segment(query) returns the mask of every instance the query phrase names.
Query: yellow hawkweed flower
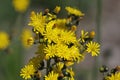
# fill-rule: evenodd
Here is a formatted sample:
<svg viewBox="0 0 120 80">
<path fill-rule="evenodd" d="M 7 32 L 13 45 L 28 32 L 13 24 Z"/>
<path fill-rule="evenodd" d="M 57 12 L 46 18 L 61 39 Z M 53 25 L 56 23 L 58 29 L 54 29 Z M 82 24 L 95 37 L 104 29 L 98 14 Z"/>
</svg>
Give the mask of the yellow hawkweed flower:
<svg viewBox="0 0 120 80">
<path fill-rule="evenodd" d="M 7 33 L 5 32 L 0 32 L 0 49 L 4 49 L 7 48 L 10 43 L 9 37 Z"/>
<path fill-rule="evenodd" d="M 44 35 L 46 36 L 44 37 L 46 41 L 47 39 L 49 43 L 50 42 L 52 41 L 56 43 L 62 43 L 60 42 L 68 44 L 70 43 L 74 43 L 78 41 L 77 40 L 75 36 L 75 33 L 71 31 L 63 30 L 62 30 L 58 28 L 51 29 L 51 27 L 47 28 L 49 27 L 46 27 L 46 31 Z"/>
<path fill-rule="evenodd" d="M 49 76 L 45 76 L 45 80 L 58 80 L 58 74 L 53 72 L 52 70 L 48 75 Z"/>
<path fill-rule="evenodd" d="M 62 42 L 67 43 L 65 44 L 73 43 L 77 42 L 77 40 L 75 36 L 75 33 L 71 31 L 63 30 L 59 30 L 58 36 L 59 34 L 58 38 L 59 37 L 58 39 Z"/>
<path fill-rule="evenodd" d="M 69 12 L 67 13 L 72 14 L 76 16 L 84 16 L 84 12 L 83 14 L 81 11 L 71 7 L 65 7 L 65 9 Z"/>
<path fill-rule="evenodd" d="M 57 21 L 54 20 L 52 21 L 51 21 L 47 24 L 46 25 L 46 32 L 49 31 L 54 28 L 55 22 Z"/>
<path fill-rule="evenodd" d="M 92 42 L 90 42 L 86 44 L 87 48 L 86 52 L 87 51 L 89 54 L 90 52 L 92 56 L 99 56 L 97 55 L 101 52 L 99 51 L 100 49 L 100 45 L 98 43 L 94 42 L 90 41 Z"/>
<path fill-rule="evenodd" d="M 60 6 L 56 6 L 56 8 L 54 10 L 55 13 L 59 13 L 61 9 L 61 7 Z"/>
<path fill-rule="evenodd" d="M 88 34 L 88 32 L 86 32 L 83 30 L 81 30 L 81 34 L 80 39 L 81 42 L 85 42 L 85 39 L 89 37 Z"/>
<path fill-rule="evenodd" d="M 13 5 L 16 11 L 21 12 L 25 12 L 27 9 L 30 3 L 30 0 L 13 0 Z"/>
<path fill-rule="evenodd" d="M 28 80 L 26 79 L 31 79 L 35 72 L 35 69 L 33 65 L 26 65 L 25 67 L 21 69 L 20 73 L 20 77 L 21 75 L 24 79 Z"/>
<path fill-rule="evenodd" d="M 44 50 L 44 51 L 46 54 L 45 58 L 48 59 L 54 57 L 55 57 L 56 51 L 56 46 L 54 45 L 48 45 Z"/>
<path fill-rule="evenodd" d="M 70 47 L 72 48 L 67 48 L 70 50 L 66 51 L 70 53 L 67 54 L 69 54 L 69 58 L 68 61 L 71 60 L 69 61 L 74 61 L 79 62 L 83 60 L 84 59 L 84 55 L 80 54 L 78 47 L 74 46 Z"/>
<path fill-rule="evenodd" d="M 25 45 L 23 46 L 27 48 L 31 46 L 32 44 L 33 46 L 34 40 L 32 34 L 32 32 L 28 29 L 24 29 L 22 33 L 21 38 L 22 44 Z"/>
<path fill-rule="evenodd" d="M 115 72 L 117 73 L 110 75 L 112 76 L 108 76 L 104 79 L 107 80 L 120 80 L 120 72 Z"/>
<path fill-rule="evenodd" d="M 34 29 L 35 30 L 41 33 L 42 34 L 43 34 L 45 27 L 46 22 L 45 24 L 46 21 L 46 17 L 42 15 L 42 12 L 35 14 L 35 12 L 33 11 L 31 12 L 30 21 L 28 25 L 32 26 Z"/>
</svg>

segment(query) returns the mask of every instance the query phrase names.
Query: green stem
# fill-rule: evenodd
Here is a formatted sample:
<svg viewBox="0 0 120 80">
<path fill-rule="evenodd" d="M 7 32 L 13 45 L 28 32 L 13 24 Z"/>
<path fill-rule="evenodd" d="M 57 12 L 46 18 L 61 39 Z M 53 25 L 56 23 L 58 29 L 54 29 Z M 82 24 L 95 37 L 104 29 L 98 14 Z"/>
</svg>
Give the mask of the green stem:
<svg viewBox="0 0 120 80">
<path fill-rule="evenodd" d="M 97 0 L 97 4 L 96 17 L 96 33 L 97 37 L 96 35 L 97 42 L 101 43 L 100 42 L 101 34 L 100 35 L 101 29 L 101 18 L 102 14 L 101 16 L 102 12 L 102 0 Z M 100 57 L 96 58 L 95 59 L 95 64 L 93 68 L 93 79 L 91 80 L 98 80 L 98 70 L 99 72 L 98 68 L 100 63 Z"/>
<path fill-rule="evenodd" d="M 50 71 L 50 60 L 48 60 L 47 63 L 46 75 L 48 75 Z"/>
</svg>

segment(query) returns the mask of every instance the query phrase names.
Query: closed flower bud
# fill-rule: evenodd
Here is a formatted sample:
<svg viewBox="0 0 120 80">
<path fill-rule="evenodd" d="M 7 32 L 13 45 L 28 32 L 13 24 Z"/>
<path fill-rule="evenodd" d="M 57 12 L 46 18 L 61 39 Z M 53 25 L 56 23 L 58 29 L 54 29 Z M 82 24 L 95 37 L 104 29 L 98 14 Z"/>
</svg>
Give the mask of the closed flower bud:
<svg viewBox="0 0 120 80">
<path fill-rule="evenodd" d="M 27 41 L 28 46 L 29 45 L 33 45 L 34 41 L 34 40 L 31 36 Z"/>
<path fill-rule="evenodd" d="M 71 28 L 72 31 L 76 31 L 76 26 L 74 24 Z"/>
<path fill-rule="evenodd" d="M 49 14 L 49 9 L 45 9 L 45 14 L 44 12 L 45 16 L 48 12 Z"/>
<path fill-rule="evenodd" d="M 120 71 L 120 66 L 116 66 L 116 68 L 114 68 L 118 71 Z"/>
<path fill-rule="evenodd" d="M 95 32 L 93 31 L 91 31 L 89 36 L 91 37 L 89 38 L 94 38 L 95 34 Z"/>
<path fill-rule="evenodd" d="M 102 73 L 106 72 L 110 69 L 104 65 L 101 67 L 100 67 L 99 71 Z"/>
</svg>

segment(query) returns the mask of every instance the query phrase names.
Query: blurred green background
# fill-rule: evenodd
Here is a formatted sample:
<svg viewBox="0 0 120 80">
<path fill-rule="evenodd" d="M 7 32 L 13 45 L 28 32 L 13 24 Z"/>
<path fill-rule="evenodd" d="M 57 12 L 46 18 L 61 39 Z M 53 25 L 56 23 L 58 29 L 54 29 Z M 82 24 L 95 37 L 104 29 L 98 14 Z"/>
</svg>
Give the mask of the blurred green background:
<svg viewBox="0 0 120 80">
<path fill-rule="evenodd" d="M 105 10 L 109 10 L 109 4 L 109 0 L 108 0 L 104 0 L 102 3 L 102 0 L 31 0 L 31 2 L 28 9 L 23 13 L 16 12 L 12 4 L 12 0 L 0 0 L 0 31 L 6 31 L 10 36 L 11 41 L 10 45 L 7 49 L 3 50 L 0 50 L 0 80 L 22 80 L 22 79 L 19 75 L 19 74 L 21 67 L 23 67 L 27 60 L 25 60 L 28 55 L 28 60 L 32 54 L 27 52 L 31 49 L 29 49 L 25 50 L 22 46 L 20 40 L 20 36 L 22 28 L 27 27 L 27 24 L 29 20 L 29 16 L 31 11 L 42 11 L 47 8 L 52 9 L 53 9 L 58 5 L 62 7 L 63 8 L 66 6 L 69 6 L 74 7 L 81 10 L 81 11 L 85 13 L 85 15 L 84 19 L 80 22 L 80 26 L 78 32 L 77 31 L 78 36 L 80 33 L 80 29 L 84 29 L 89 31 L 94 30 L 96 31 L 96 40 L 100 43 L 102 48 L 100 49 L 104 48 L 105 49 L 101 50 L 101 53 L 103 53 L 106 55 L 101 54 L 99 57 L 95 58 L 93 58 L 89 56 L 86 57 L 85 61 L 84 61 L 78 65 L 77 63 L 74 67 L 76 78 L 75 80 L 100 80 L 101 78 L 100 79 L 101 74 L 99 74 L 98 69 L 102 63 L 107 64 L 110 66 L 113 65 L 107 62 L 103 61 L 106 60 L 108 60 L 108 57 L 111 52 L 111 48 L 106 47 L 102 46 L 108 41 L 103 39 L 107 37 L 103 35 L 106 35 L 104 34 L 110 27 L 107 27 L 106 30 L 103 30 L 103 26 L 110 26 L 108 25 L 104 25 L 107 24 L 103 21 L 107 20 L 107 18 L 115 15 L 115 14 Z M 61 11 L 60 16 L 64 16 L 64 10 Z M 112 0 L 110 0 L 110 3 L 112 4 Z M 110 39 L 111 38 L 107 38 L 109 42 Z M 107 14 L 109 14 L 110 15 L 106 17 Z M 113 35 L 113 36 L 117 34 L 117 33 Z M 116 64 L 118 63 L 114 63 L 114 65 Z M 113 9 L 110 10 L 114 10 L 114 7 Z M 112 18 L 111 18 L 111 19 L 115 20 Z M 118 47 L 120 46 L 116 47 L 119 49 Z M 103 20 L 102 18 L 103 15 Z M 117 39 L 119 38 L 114 38 Z M 34 54 L 33 52 L 32 55 Z"/>
</svg>

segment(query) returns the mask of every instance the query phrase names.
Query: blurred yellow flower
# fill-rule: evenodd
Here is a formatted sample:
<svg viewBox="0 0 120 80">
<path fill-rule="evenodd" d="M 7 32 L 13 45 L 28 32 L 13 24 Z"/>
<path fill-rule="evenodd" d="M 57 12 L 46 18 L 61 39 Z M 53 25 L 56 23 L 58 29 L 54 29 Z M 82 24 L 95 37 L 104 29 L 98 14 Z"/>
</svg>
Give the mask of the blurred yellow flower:
<svg viewBox="0 0 120 80">
<path fill-rule="evenodd" d="M 86 44 L 87 48 L 87 50 L 86 51 L 90 53 L 91 53 L 92 56 L 99 56 L 97 55 L 101 52 L 99 51 L 100 49 L 100 44 L 99 44 L 95 42 L 91 42 L 93 41 L 90 42 Z"/>
<path fill-rule="evenodd" d="M 84 16 L 84 12 L 83 14 L 80 10 L 70 7 L 65 7 L 65 9 L 69 12 L 67 13 L 72 14 L 76 16 Z"/>
<path fill-rule="evenodd" d="M 34 42 L 33 36 L 31 31 L 28 29 L 23 29 L 21 36 L 21 39 L 23 46 L 27 48 L 31 46 Z"/>
<path fill-rule="evenodd" d="M 35 69 L 33 65 L 26 65 L 25 67 L 21 69 L 20 73 L 20 77 L 21 76 L 26 80 L 31 79 L 35 72 Z"/>
<path fill-rule="evenodd" d="M 58 80 L 58 74 L 53 72 L 52 70 L 48 75 L 49 76 L 45 76 L 45 80 Z"/>
<path fill-rule="evenodd" d="M 112 76 L 108 76 L 104 79 L 107 80 L 120 80 L 120 72 L 115 72 L 117 73 L 110 75 Z"/>
<path fill-rule="evenodd" d="M 4 49 L 7 48 L 10 43 L 9 36 L 6 32 L 0 32 L 0 49 Z"/>
<path fill-rule="evenodd" d="M 29 6 L 30 2 L 30 0 L 13 0 L 13 2 L 12 2 L 15 9 L 17 11 L 22 13 L 26 11 Z"/>
</svg>

